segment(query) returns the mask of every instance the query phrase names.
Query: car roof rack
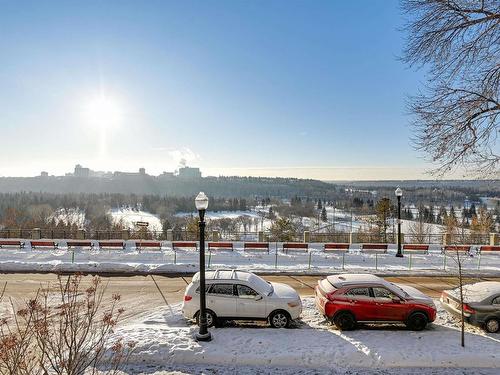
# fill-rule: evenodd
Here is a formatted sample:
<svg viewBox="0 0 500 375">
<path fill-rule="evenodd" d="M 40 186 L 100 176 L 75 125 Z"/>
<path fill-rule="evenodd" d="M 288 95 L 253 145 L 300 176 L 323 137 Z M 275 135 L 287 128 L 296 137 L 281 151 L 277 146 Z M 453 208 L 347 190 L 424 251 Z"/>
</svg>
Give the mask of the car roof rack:
<svg viewBox="0 0 500 375">
<path fill-rule="evenodd" d="M 213 274 L 212 279 L 218 279 L 220 275 L 221 272 L 231 272 L 231 276 L 228 278 L 226 279 L 237 279 L 236 274 L 236 272 L 241 272 L 248 273 L 248 271 L 243 271 L 235 269 L 217 269 Z"/>
</svg>

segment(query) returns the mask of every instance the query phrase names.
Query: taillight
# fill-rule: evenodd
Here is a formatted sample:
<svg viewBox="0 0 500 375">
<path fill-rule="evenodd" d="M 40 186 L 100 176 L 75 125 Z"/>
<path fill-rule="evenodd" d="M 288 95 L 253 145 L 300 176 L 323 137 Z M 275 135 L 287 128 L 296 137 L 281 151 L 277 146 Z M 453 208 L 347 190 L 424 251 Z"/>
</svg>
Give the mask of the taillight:
<svg viewBox="0 0 500 375">
<path fill-rule="evenodd" d="M 474 308 L 473 310 L 469 305 L 466 304 L 463 304 L 463 311 L 467 313 L 474 314 L 475 312 Z"/>
<path fill-rule="evenodd" d="M 185 295 L 184 297 L 184 301 L 188 301 L 192 300 L 192 296 L 188 295 Z"/>
</svg>

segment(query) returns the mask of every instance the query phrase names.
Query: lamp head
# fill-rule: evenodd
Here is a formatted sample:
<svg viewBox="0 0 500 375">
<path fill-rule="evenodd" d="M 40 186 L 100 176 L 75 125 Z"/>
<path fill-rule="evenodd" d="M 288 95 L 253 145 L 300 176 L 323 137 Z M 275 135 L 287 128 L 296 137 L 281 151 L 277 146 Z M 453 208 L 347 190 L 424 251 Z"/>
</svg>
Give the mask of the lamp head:
<svg viewBox="0 0 500 375">
<path fill-rule="evenodd" d="M 398 197 L 401 197 L 403 193 L 402 189 L 398 187 L 395 191 L 395 195 Z"/>
<path fill-rule="evenodd" d="M 205 194 L 204 192 L 200 192 L 195 199 L 195 204 L 196 208 L 198 211 L 202 210 L 206 210 L 208 207 L 208 198 Z"/>
</svg>

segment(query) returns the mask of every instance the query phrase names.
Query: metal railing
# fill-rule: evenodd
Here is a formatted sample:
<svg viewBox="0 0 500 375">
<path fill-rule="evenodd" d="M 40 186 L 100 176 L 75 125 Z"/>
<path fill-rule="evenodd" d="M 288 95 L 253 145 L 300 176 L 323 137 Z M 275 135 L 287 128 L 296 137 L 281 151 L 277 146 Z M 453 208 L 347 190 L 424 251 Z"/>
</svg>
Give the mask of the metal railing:
<svg viewBox="0 0 500 375">
<path fill-rule="evenodd" d="M 348 233 L 342 233 L 338 232 L 340 233 L 311 233 L 310 236 L 310 242 L 321 243 L 349 243 L 350 241 L 350 234 Z"/>
<path fill-rule="evenodd" d="M 167 241 L 198 241 L 200 236 L 197 232 L 176 229 L 169 231 L 154 231 L 143 229 L 135 231 L 131 230 L 68 230 L 55 228 L 31 229 L 19 228 L 17 229 L 0 229 L 0 238 L 15 238 L 30 239 L 34 238 L 51 239 L 78 239 L 101 240 L 137 239 Z M 268 242 L 289 242 L 332 243 L 386 243 L 393 244 L 397 243 L 397 233 L 380 234 L 371 232 L 355 232 L 351 233 L 343 232 L 327 233 L 309 232 L 308 240 L 303 232 L 289 233 L 283 236 L 274 236 L 269 232 L 248 231 L 244 232 L 238 231 L 208 231 L 204 238 L 209 241 L 220 240 L 218 241 L 251 242 L 261 241 Z M 485 245 L 490 243 L 490 233 L 478 233 L 452 234 L 447 236 L 443 234 L 409 234 L 403 233 L 403 244 L 425 244 L 440 245 L 444 243 L 451 244 Z M 35 231 L 39 232 L 35 236 Z"/>
<path fill-rule="evenodd" d="M 404 243 L 409 244 L 434 244 L 436 245 L 443 244 L 443 234 L 405 234 L 403 240 Z"/>
</svg>

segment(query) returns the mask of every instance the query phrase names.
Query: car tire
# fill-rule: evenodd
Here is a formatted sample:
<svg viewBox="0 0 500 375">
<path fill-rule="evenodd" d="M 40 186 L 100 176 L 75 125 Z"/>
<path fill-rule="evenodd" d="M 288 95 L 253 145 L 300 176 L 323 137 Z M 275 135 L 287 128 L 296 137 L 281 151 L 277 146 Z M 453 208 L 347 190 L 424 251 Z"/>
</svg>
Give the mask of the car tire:
<svg viewBox="0 0 500 375">
<path fill-rule="evenodd" d="M 291 320 L 290 315 L 285 311 L 281 310 L 277 310 L 277 311 L 272 312 L 269 317 L 269 321 L 270 325 L 274 328 L 288 328 L 290 324 Z"/>
<path fill-rule="evenodd" d="M 408 318 L 406 324 L 409 329 L 416 331 L 420 331 L 426 328 L 426 327 L 428 323 L 428 319 L 426 314 L 422 312 L 413 312 Z"/>
<path fill-rule="evenodd" d="M 355 329 L 356 325 L 356 320 L 353 314 L 349 312 L 340 312 L 334 317 L 333 322 L 336 325 L 339 330 L 343 331 L 347 331 Z"/>
<path fill-rule="evenodd" d="M 215 313 L 214 312 L 210 310 L 206 310 L 207 326 L 208 328 L 215 326 L 217 323 L 217 317 Z M 196 315 L 196 322 L 198 326 L 200 323 L 200 312 L 198 311 Z"/>
<path fill-rule="evenodd" d="M 484 328 L 488 333 L 496 333 L 500 331 L 500 320 L 497 318 L 491 318 L 485 321 Z"/>
</svg>

